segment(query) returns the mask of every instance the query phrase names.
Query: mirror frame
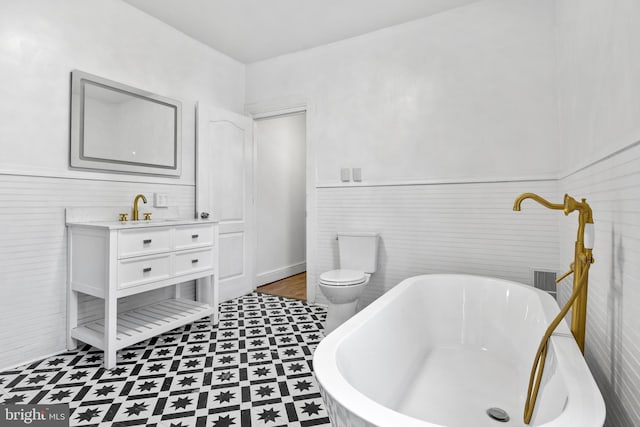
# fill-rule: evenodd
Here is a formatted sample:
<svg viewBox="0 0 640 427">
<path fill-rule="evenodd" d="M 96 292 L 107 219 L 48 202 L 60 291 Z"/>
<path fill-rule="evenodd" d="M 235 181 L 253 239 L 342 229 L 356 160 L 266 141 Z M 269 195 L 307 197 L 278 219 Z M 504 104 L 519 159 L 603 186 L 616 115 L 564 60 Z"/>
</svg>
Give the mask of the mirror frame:
<svg viewBox="0 0 640 427">
<path fill-rule="evenodd" d="M 177 177 L 181 175 L 182 161 L 182 105 L 179 101 L 158 95 L 78 70 L 72 70 L 71 75 L 71 111 L 70 124 L 70 168 L 91 169 L 111 172 L 173 176 Z M 164 105 L 174 109 L 174 142 L 173 147 L 174 161 L 172 166 L 149 163 L 128 161 L 105 158 L 85 156 L 84 151 L 85 86 L 87 82 L 92 85 L 98 86 L 106 89 L 122 93 L 147 101 Z"/>
</svg>

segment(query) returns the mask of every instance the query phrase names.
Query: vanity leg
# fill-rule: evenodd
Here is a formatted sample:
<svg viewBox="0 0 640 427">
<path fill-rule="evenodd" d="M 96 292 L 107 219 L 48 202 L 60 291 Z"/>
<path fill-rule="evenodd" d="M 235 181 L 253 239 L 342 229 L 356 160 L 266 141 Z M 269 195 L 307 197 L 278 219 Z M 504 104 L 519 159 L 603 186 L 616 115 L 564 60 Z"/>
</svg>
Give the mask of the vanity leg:
<svg viewBox="0 0 640 427">
<path fill-rule="evenodd" d="M 208 304 L 214 308 L 214 311 L 210 317 L 211 324 L 216 325 L 218 322 L 218 312 L 217 307 L 218 299 L 217 288 L 215 285 L 215 275 L 213 275 L 196 280 L 196 300 L 202 303 Z"/>
<path fill-rule="evenodd" d="M 78 307 L 78 293 L 72 290 L 70 285 L 68 285 L 67 292 L 67 350 L 73 350 L 77 348 L 78 344 L 76 339 L 72 338 L 71 334 L 71 330 L 77 327 L 77 323 L 78 315 L 77 317 Z"/>
<path fill-rule="evenodd" d="M 112 369 L 116 367 L 117 361 L 116 363 L 117 357 L 117 351 L 115 350 L 105 349 L 104 354 L 104 367 L 107 369 Z"/>
<path fill-rule="evenodd" d="M 78 292 L 73 290 L 72 285 L 73 278 L 72 277 L 72 260 L 71 251 L 73 240 L 71 237 L 71 230 L 67 230 L 67 273 L 66 294 L 67 300 L 66 339 L 67 349 L 72 350 L 76 349 L 78 345 L 78 341 L 71 336 L 71 331 L 78 326 Z"/>
<path fill-rule="evenodd" d="M 117 320 L 117 299 L 113 292 L 109 292 L 105 299 L 105 312 L 104 325 L 105 323 L 104 338 L 105 341 L 104 346 L 104 364 L 105 368 L 110 369 L 114 368 L 116 365 L 116 342 Z"/>
<path fill-rule="evenodd" d="M 180 283 L 173 286 L 173 298 L 176 299 L 182 298 L 182 283 Z M 197 292 L 197 281 L 196 283 L 196 294 Z"/>
</svg>

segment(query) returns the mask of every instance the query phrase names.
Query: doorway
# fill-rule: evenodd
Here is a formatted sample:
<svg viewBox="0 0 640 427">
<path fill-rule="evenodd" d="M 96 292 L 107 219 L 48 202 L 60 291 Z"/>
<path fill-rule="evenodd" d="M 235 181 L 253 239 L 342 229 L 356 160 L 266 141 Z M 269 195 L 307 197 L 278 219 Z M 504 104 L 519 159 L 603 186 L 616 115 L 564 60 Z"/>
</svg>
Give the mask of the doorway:
<svg viewBox="0 0 640 427">
<path fill-rule="evenodd" d="M 290 113 L 258 118 L 254 123 L 255 153 L 256 271 L 256 283 L 258 287 L 269 284 L 275 284 L 267 288 L 258 288 L 258 292 L 268 289 L 269 293 L 299 299 L 306 299 L 306 262 L 306 111 L 299 111 Z"/>
</svg>

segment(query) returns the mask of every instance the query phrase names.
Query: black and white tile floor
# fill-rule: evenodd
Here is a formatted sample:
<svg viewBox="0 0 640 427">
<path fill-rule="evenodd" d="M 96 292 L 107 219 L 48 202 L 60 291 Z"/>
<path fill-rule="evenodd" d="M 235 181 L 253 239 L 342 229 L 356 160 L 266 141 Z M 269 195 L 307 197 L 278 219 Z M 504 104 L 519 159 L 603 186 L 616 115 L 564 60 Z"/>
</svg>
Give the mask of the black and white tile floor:
<svg viewBox="0 0 640 427">
<path fill-rule="evenodd" d="M 111 370 L 102 369 L 102 352 L 88 345 L 78 350 L 60 354 L 10 371 L 0 372 L 0 403 L 37 404 L 70 403 L 70 426 L 130 426 L 135 425 L 216 427 L 247 426 L 330 426 L 329 420 L 312 369 L 312 355 L 321 338 L 327 310 L 298 301 L 254 293 L 222 304 L 219 325 L 213 328 L 206 318 L 118 352 L 118 366 Z"/>
</svg>

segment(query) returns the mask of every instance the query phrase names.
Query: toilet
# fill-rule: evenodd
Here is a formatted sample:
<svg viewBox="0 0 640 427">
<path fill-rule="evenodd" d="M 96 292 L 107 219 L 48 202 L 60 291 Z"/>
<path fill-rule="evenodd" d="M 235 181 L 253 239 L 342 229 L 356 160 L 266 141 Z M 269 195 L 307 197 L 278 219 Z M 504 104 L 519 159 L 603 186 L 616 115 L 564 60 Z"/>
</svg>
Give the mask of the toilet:
<svg viewBox="0 0 640 427">
<path fill-rule="evenodd" d="M 341 232 L 337 234 L 339 254 L 340 269 L 328 271 L 320 275 L 319 286 L 322 293 L 329 301 L 327 316 L 324 333 L 326 335 L 355 314 L 358 301 L 370 279 L 371 274 L 375 273 L 377 268 L 378 246 L 379 237 L 377 233 L 367 232 Z"/>
</svg>

